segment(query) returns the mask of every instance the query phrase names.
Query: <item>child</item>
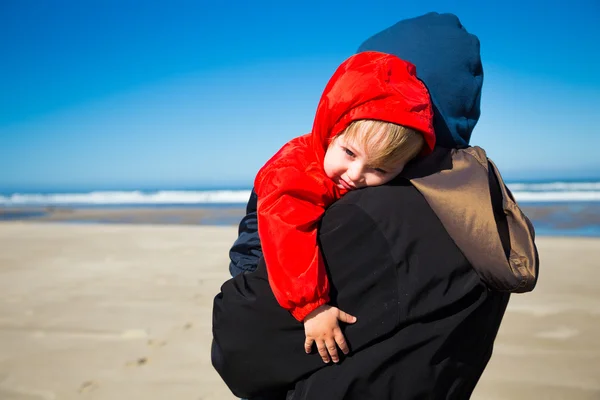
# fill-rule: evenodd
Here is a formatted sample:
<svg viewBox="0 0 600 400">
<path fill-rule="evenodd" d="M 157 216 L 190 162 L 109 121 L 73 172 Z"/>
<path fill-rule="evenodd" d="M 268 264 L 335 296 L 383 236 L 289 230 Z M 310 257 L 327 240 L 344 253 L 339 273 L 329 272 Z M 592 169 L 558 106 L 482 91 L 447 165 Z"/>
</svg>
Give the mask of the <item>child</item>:
<svg viewBox="0 0 600 400">
<path fill-rule="evenodd" d="M 317 225 L 326 208 L 348 191 L 367 186 L 383 185 L 400 173 L 406 163 L 419 154 L 428 154 L 435 144 L 432 106 L 426 86 L 416 78 L 415 66 L 394 56 L 377 52 L 363 52 L 350 57 L 336 71 L 324 90 L 316 114 L 312 132 L 288 142 L 260 169 L 255 181 L 255 190 L 258 197 L 258 231 L 268 271 L 269 282 L 277 301 L 299 321 L 304 322 L 306 335 L 305 350 L 309 353 L 315 341 L 323 362 L 338 361 L 336 342 L 345 354 L 348 349 L 338 325 L 338 319 L 352 324 L 357 319 L 328 304 L 329 284 L 321 254 L 317 244 Z"/>
</svg>

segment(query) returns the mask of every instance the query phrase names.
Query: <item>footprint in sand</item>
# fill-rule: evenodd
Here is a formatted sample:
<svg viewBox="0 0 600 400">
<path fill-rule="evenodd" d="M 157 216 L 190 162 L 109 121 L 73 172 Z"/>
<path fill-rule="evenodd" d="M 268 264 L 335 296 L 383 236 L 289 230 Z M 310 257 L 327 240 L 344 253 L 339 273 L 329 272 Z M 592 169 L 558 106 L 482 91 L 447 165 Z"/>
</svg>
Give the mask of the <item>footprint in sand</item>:
<svg viewBox="0 0 600 400">
<path fill-rule="evenodd" d="M 96 390 L 99 386 L 98 382 L 91 380 L 90 381 L 86 381 L 81 384 L 78 390 L 79 393 L 85 393 L 90 392 Z"/>
<path fill-rule="evenodd" d="M 134 361 L 130 361 L 125 364 L 128 367 L 139 367 L 145 365 L 149 362 L 149 359 L 146 357 L 141 357 Z"/>
</svg>

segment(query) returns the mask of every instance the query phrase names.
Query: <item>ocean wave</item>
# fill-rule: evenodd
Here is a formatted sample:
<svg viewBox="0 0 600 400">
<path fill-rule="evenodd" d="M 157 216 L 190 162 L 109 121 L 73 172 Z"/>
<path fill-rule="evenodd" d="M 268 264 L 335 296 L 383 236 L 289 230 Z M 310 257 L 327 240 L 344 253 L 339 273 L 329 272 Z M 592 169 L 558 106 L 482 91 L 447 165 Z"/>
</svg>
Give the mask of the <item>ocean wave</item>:
<svg viewBox="0 0 600 400">
<path fill-rule="evenodd" d="M 596 202 L 600 201 L 600 182 L 595 182 L 591 181 L 585 182 L 581 181 L 577 182 L 566 182 L 556 181 L 554 182 L 541 182 L 531 183 L 513 182 L 507 184 L 518 202 Z"/>
<path fill-rule="evenodd" d="M 161 191 L 153 192 L 131 191 L 97 191 L 86 193 L 60 193 L 38 194 L 26 194 L 16 193 L 6 196 L 0 196 L 0 204 L 5 205 L 109 205 L 138 205 L 183 204 L 245 204 L 250 196 L 250 190 L 216 190 L 212 191 Z"/>
<path fill-rule="evenodd" d="M 600 201 L 600 191 L 566 191 L 542 192 L 522 191 L 524 192 L 515 191 L 513 194 L 516 200 L 523 203 L 528 202 L 593 202 Z"/>
<path fill-rule="evenodd" d="M 512 191 L 530 191 L 535 192 L 548 191 L 552 192 L 557 191 L 569 192 L 574 191 L 574 192 L 585 191 L 600 191 L 600 182 L 547 182 L 545 183 L 513 183 L 507 184 Z"/>
<path fill-rule="evenodd" d="M 250 190 L 166 190 L 153 192 L 137 191 L 95 191 L 84 193 L 16 193 L 4 195 L 0 195 L 0 206 L 33 206 L 88 205 L 92 206 L 111 205 L 176 205 L 229 204 L 246 204 L 250 195 Z M 552 182 L 554 183 L 512 183 L 508 185 L 518 202 L 600 202 L 600 182 L 574 183 Z"/>
</svg>

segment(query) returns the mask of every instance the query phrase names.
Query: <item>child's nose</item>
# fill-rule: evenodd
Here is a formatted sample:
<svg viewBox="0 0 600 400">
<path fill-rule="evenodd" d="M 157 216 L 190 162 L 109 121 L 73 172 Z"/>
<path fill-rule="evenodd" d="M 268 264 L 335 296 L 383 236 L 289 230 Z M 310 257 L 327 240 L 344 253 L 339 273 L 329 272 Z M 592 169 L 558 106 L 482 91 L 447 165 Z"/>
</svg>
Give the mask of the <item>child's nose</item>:
<svg viewBox="0 0 600 400">
<path fill-rule="evenodd" d="M 355 183 L 360 183 L 362 179 L 362 168 L 363 167 L 354 165 L 349 168 L 347 172 L 348 178 L 352 180 Z"/>
</svg>

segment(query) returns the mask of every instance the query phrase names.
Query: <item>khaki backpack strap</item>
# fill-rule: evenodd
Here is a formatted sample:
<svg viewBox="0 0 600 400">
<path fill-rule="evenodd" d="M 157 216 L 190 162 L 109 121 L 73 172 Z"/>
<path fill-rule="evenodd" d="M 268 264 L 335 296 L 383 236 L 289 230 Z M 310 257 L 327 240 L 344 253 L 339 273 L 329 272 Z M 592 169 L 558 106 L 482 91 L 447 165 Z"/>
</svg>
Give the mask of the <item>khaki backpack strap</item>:
<svg viewBox="0 0 600 400">
<path fill-rule="evenodd" d="M 488 161 L 485 151 L 477 146 L 452 150 L 452 168 L 424 177 L 411 179 L 411 183 L 420 191 L 434 211 L 457 246 L 485 282 L 491 287 L 497 290 L 515 292 L 524 292 L 532 290 L 536 282 L 538 261 L 534 243 L 533 227 L 518 207 L 504 183 L 494 164 Z M 507 218 L 510 236 L 510 254 L 507 260 L 498 231 L 492 205 L 488 172 L 489 164 L 501 185 L 503 210 Z"/>
</svg>

